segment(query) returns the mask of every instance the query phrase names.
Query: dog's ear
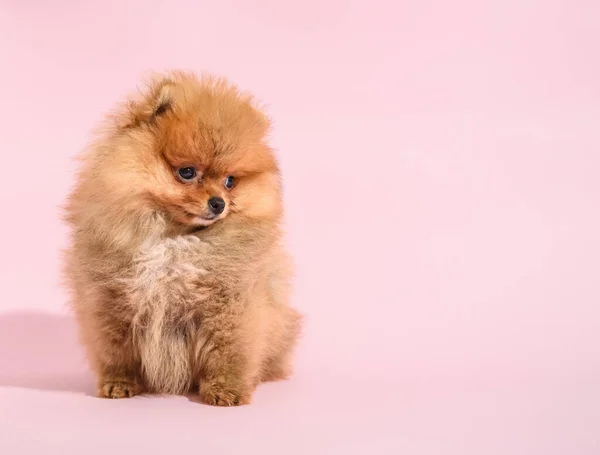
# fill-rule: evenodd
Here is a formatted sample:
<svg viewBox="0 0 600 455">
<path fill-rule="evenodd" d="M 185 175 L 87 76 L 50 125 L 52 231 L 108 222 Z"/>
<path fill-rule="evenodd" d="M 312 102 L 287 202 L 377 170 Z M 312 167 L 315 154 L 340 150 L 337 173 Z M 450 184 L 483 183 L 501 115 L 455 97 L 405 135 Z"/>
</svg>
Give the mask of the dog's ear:
<svg viewBox="0 0 600 455">
<path fill-rule="evenodd" d="M 124 111 L 121 115 L 117 116 L 117 123 L 120 128 L 134 128 L 144 124 L 151 124 L 159 117 L 166 114 L 172 107 L 175 84 L 170 78 L 161 78 L 150 82 L 139 98 L 135 100 L 131 100 L 126 103 Z"/>
</svg>

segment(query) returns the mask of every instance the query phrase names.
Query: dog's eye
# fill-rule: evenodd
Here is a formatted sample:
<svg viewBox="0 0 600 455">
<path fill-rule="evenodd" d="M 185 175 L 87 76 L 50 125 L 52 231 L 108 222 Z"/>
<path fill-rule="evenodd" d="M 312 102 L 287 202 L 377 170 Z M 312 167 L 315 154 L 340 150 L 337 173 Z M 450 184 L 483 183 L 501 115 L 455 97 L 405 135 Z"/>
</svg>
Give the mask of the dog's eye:
<svg viewBox="0 0 600 455">
<path fill-rule="evenodd" d="M 193 167 L 185 167 L 178 169 L 178 174 L 181 179 L 187 181 L 191 180 L 195 178 L 197 174 L 196 169 Z"/>
<path fill-rule="evenodd" d="M 230 189 L 234 186 L 235 180 L 235 178 L 234 177 L 230 175 L 224 180 L 224 184 L 225 188 Z"/>
</svg>

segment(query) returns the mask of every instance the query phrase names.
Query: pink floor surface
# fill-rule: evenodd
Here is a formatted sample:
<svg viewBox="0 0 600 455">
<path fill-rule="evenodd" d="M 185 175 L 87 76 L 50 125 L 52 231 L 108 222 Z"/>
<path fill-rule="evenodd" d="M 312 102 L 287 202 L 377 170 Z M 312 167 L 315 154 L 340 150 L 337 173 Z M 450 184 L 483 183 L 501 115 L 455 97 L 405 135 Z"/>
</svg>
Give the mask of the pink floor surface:
<svg viewBox="0 0 600 455">
<path fill-rule="evenodd" d="M 0 1 L 0 51 L 2 99 L 0 114 L 0 152 L 2 158 L 0 248 L 0 454 L 192 453 L 225 454 L 600 455 L 600 26 L 600 3 L 594 0 L 318 1 L 217 1 Z M 59 253 L 67 238 L 57 210 L 72 183 L 73 156 L 85 144 L 90 129 L 122 95 L 133 89 L 145 71 L 166 68 L 206 70 L 225 75 L 265 100 L 275 124 L 273 136 L 285 177 L 289 243 L 298 267 L 294 304 L 307 315 L 306 331 L 298 351 L 296 373 L 290 381 L 261 385 L 251 406 L 223 410 L 202 405 L 192 397 L 144 397 L 112 401 L 93 398 L 94 380 L 85 365 L 59 282 Z"/>
</svg>

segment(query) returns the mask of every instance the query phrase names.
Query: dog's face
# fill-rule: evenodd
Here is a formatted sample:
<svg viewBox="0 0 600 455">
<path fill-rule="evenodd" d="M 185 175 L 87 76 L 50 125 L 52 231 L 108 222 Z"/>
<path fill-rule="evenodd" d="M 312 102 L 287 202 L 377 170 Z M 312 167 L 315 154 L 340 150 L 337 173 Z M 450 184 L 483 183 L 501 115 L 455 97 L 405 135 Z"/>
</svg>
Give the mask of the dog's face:
<svg viewBox="0 0 600 455">
<path fill-rule="evenodd" d="M 192 226 L 207 226 L 225 218 L 233 213 L 252 219 L 271 218 L 278 217 L 281 209 L 278 167 L 271 150 L 264 140 L 269 127 L 268 119 L 252 105 L 250 98 L 239 94 L 236 89 L 221 81 L 201 80 L 185 75 L 176 76 L 158 81 L 142 102 L 130 104 L 122 121 L 123 132 L 129 139 L 125 154 L 126 164 L 119 167 L 127 169 L 128 179 L 134 179 L 124 184 L 138 186 L 137 194 L 143 195 L 143 203 L 150 203 L 174 222 Z"/>
</svg>

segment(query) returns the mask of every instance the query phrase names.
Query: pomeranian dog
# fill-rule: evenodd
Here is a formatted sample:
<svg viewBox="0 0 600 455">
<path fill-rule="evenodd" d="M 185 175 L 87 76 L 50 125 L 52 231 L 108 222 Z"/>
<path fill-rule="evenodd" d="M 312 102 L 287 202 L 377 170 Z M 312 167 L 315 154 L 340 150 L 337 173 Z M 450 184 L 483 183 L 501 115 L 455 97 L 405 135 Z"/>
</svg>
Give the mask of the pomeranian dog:
<svg viewBox="0 0 600 455">
<path fill-rule="evenodd" d="M 282 206 L 280 172 L 272 150 L 266 142 L 270 121 L 254 103 L 253 98 L 222 79 L 175 73 L 153 79 L 145 93 L 125 104 L 110 117 L 96 139 L 84 153 L 77 181 L 66 205 L 66 220 L 71 229 L 71 244 L 66 253 L 65 273 L 88 359 L 98 379 L 98 396 L 119 399 L 142 393 L 176 394 L 197 393 L 202 401 L 211 405 L 229 406 L 249 403 L 256 387 L 260 382 L 287 378 L 291 371 L 291 358 L 302 318 L 288 303 L 290 264 L 282 243 Z"/>
</svg>

